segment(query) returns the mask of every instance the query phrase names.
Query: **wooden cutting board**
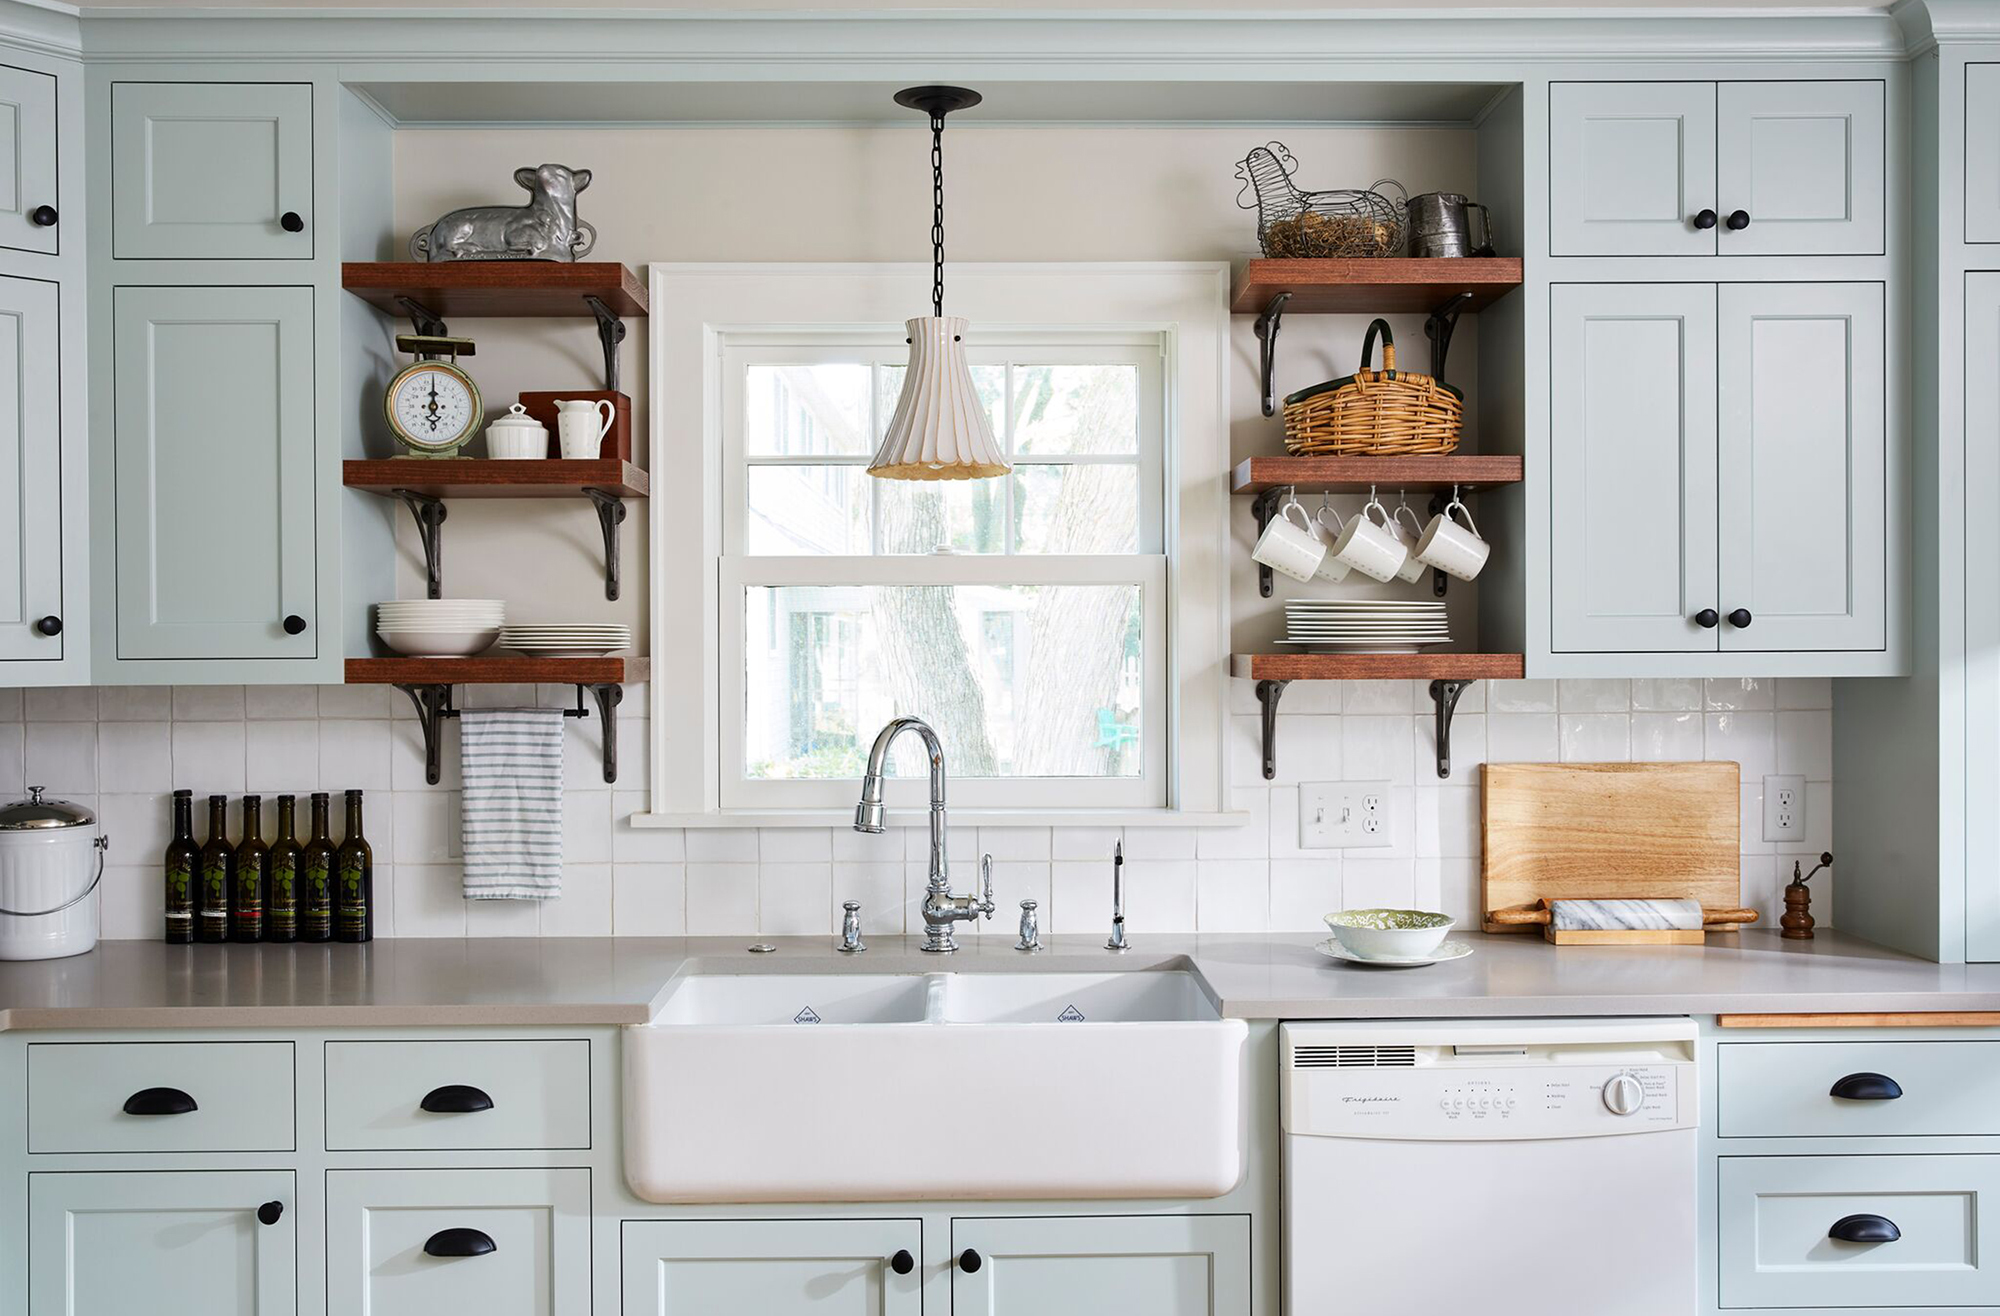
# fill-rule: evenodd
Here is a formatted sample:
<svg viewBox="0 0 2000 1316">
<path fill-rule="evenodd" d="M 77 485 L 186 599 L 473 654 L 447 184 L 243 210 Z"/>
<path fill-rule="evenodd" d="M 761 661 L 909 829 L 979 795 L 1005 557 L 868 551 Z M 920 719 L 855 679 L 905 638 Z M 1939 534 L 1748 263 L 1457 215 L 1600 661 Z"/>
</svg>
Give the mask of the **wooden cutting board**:
<svg viewBox="0 0 2000 1316">
<path fill-rule="evenodd" d="M 1733 762 L 1565 764 L 1489 763 L 1482 768 L 1482 912 L 1568 898 L 1693 898 L 1710 910 L 1740 905 L 1739 765 Z M 1537 928 L 1482 920 L 1486 932 L 1539 932 Z"/>
</svg>

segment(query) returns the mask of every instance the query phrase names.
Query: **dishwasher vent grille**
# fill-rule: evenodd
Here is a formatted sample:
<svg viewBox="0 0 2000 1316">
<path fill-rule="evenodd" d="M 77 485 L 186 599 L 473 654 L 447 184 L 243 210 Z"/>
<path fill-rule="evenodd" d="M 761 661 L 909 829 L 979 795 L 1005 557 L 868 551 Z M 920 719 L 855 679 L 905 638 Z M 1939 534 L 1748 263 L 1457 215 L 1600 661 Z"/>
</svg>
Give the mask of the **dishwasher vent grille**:
<svg viewBox="0 0 2000 1316">
<path fill-rule="evenodd" d="M 1412 1045 L 1300 1045 L 1293 1048 L 1293 1069 L 1307 1069 L 1369 1067 L 1413 1067 L 1416 1063 L 1416 1048 Z"/>
</svg>

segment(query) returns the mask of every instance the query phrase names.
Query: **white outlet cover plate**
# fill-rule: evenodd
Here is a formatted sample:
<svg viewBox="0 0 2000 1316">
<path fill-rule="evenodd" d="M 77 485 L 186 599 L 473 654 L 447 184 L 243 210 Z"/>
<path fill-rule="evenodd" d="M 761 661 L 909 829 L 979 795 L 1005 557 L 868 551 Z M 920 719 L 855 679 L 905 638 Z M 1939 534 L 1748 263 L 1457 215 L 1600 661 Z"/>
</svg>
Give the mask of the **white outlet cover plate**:
<svg viewBox="0 0 2000 1316">
<path fill-rule="evenodd" d="M 1303 849 L 1352 848 L 1381 848 L 1393 845 L 1392 790 L 1388 780 L 1365 780 L 1357 781 L 1302 783 L 1299 788 L 1299 846 Z"/>
<path fill-rule="evenodd" d="M 1804 777 L 1795 775 L 1768 775 L 1763 778 L 1763 816 L 1762 839 L 1768 842 L 1798 841 L 1805 835 L 1806 790 Z"/>
</svg>

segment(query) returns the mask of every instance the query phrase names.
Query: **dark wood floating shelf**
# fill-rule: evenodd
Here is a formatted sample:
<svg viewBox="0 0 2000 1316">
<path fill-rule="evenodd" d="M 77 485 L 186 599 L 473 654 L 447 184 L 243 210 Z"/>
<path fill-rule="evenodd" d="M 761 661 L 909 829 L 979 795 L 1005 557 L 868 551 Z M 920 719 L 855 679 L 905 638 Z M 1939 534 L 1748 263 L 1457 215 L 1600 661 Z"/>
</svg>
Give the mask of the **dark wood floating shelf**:
<svg viewBox="0 0 2000 1316">
<path fill-rule="evenodd" d="M 1483 679 L 1521 679 L 1524 674 L 1524 657 L 1517 653 L 1435 653 L 1407 655 L 1382 654 L 1302 653 L 1233 654 L 1230 660 L 1232 676 L 1263 681 L 1322 680 L 1390 680 L 1397 679 L 1465 681 Z"/>
<path fill-rule="evenodd" d="M 643 498 L 649 495 L 650 480 L 647 471 L 619 459 L 571 460 L 518 460 L 413 458 L 344 461 L 343 477 L 345 486 L 390 496 L 400 489 L 437 498 L 533 498 L 580 497 L 588 487 L 618 498 Z"/>
<path fill-rule="evenodd" d="M 647 316 L 650 304 L 645 284 L 631 269 L 618 262 L 468 261 L 460 262 L 348 262 L 342 266 L 343 287 L 384 312 L 400 317 L 408 313 L 396 298 L 409 297 L 440 317 L 564 317 L 590 314 L 583 298 L 596 297 L 615 316 Z"/>
<path fill-rule="evenodd" d="M 566 658 L 503 655 L 460 658 L 423 658 L 407 657 L 347 658 L 345 665 L 345 682 L 351 684 L 440 685 L 543 683 L 581 685 L 626 684 L 649 679 L 649 659 L 642 657 Z"/>
<path fill-rule="evenodd" d="M 1446 455 L 1442 456 L 1387 457 L 1276 456 L 1250 458 L 1235 465 L 1231 475 L 1232 494 L 1256 494 L 1289 487 L 1305 492 L 1367 493 L 1371 486 L 1383 490 L 1422 489 L 1449 489 L 1454 484 L 1464 491 L 1522 482 L 1525 464 L 1521 456 Z"/>
<path fill-rule="evenodd" d="M 1467 257 L 1463 258 L 1259 259 L 1249 261 L 1234 283 L 1231 313 L 1261 315 L 1280 292 L 1292 294 L 1285 309 L 1290 313 L 1429 313 L 1461 294 L 1472 294 L 1459 310 L 1479 311 L 1523 283 L 1523 260 L 1504 257 Z"/>
</svg>

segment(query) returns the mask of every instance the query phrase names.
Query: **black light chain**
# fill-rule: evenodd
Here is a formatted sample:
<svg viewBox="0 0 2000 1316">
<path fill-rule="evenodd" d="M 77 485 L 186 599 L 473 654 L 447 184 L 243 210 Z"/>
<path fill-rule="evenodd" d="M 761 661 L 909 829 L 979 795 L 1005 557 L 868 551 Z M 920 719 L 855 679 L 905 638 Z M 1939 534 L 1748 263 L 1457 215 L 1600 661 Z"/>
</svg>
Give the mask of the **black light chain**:
<svg viewBox="0 0 2000 1316">
<path fill-rule="evenodd" d="M 929 118 L 933 137 L 931 153 L 933 177 L 934 220 L 931 234 L 934 254 L 933 283 L 933 312 L 935 317 L 942 317 L 943 295 L 944 244 L 944 202 L 942 156 L 942 135 L 945 121 L 943 112 L 933 110 Z"/>
</svg>

